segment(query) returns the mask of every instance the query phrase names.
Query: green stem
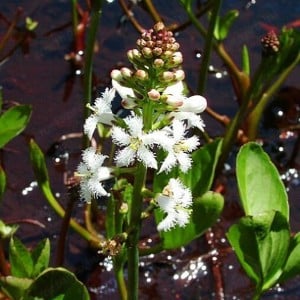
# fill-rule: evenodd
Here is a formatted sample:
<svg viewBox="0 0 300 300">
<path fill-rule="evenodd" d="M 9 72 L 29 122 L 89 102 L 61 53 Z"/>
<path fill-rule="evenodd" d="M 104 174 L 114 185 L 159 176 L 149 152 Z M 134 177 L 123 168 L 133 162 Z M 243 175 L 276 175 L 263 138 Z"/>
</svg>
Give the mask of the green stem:
<svg viewBox="0 0 300 300">
<path fill-rule="evenodd" d="M 143 198 L 141 192 L 144 186 L 146 175 L 147 168 L 141 163 L 139 163 L 135 175 L 135 179 L 133 189 L 133 193 L 132 202 L 129 211 L 129 232 L 127 244 L 128 260 L 128 299 L 133 300 L 138 300 L 139 264 L 139 251 L 138 246 L 141 224 L 142 202 Z"/>
<path fill-rule="evenodd" d="M 153 4 L 151 0 L 144 0 L 146 7 L 147 5 L 148 10 L 150 13 L 155 22 L 157 22 L 161 21 L 161 18 L 158 12 Z"/>
<path fill-rule="evenodd" d="M 214 38 L 213 40 L 213 35 L 209 32 L 207 32 L 203 25 L 200 23 L 191 6 L 191 1 L 187 1 L 187 4 L 182 4 L 188 15 L 190 20 L 195 27 L 199 32 L 206 40 L 211 38 L 212 46 L 216 52 L 220 57 L 223 61 L 228 69 L 231 76 L 235 85 L 238 99 L 242 98 L 245 94 L 249 86 L 250 82 L 249 76 L 245 73 L 239 70 L 239 69 L 224 47 L 223 43 L 217 42 Z"/>
<path fill-rule="evenodd" d="M 72 0 L 72 22 L 73 32 L 73 36 L 76 37 L 77 33 L 78 22 L 77 5 L 77 0 Z"/>
<path fill-rule="evenodd" d="M 214 34 L 215 27 L 222 2 L 222 0 L 216 0 L 212 9 L 211 18 L 210 16 L 210 21 L 207 33 L 207 36 L 203 53 L 202 61 L 201 66 L 198 82 L 198 92 L 199 94 L 203 94 L 205 90 L 206 84 L 209 65 L 214 39 Z"/>
<path fill-rule="evenodd" d="M 102 242 L 102 238 L 101 237 L 92 235 L 92 234 L 79 224 L 72 218 L 71 218 L 69 223 L 71 228 L 75 231 L 82 237 L 96 247 L 98 247 L 101 242 Z M 43 193 L 49 204 L 56 213 L 63 219 L 65 215 L 65 211 L 59 203 L 54 196 L 51 191 L 44 186 L 40 186 L 43 192 Z"/>
<path fill-rule="evenodd" d="M 123 268 L 121 265 L 119 268 L 119 266 L 115 268 L 114 267 L 114 271 L 118 287 L 119 292 L 121 297 L 121 300 L 126 300 L 128 299 L 127 290 L 124 278 Z"/>
<path fill-rule="evenodd" d="M 262 94 L 261 98 L 257 103 L 256 107 L 253 110 L 249 116 L 249 120 L 248 135 L 249 139 L 255 139 L 258 130 L 259 122 L 266 107 L 270 100 L 279 89 L 281 87 L 283 83 L 295 67 L 299 64 L 300 58 L 300 54 L 299 54 L 292 64 L 288 67 L 281 73 L 279 77 L 270 87 L 267 91 Z"/>
<path fill-rule="evenodd" d="M 102 0 L 93 0 L 91 2 L 92 8 L 91 6 L 90 24 L 87 37 L 87 41 L 85 49 L 85 53 L 84 76 L 83 86 L 84 102 L 84 120 L 89 116 L 89 110 L 86 104 L 90 104 L 92 99 L 92 69 L 94 49 L 95 43 L 99 22 L 102 12 Z M 89 142 L 86 136 L 84 142 L 85 149 L 88 146 Z"/>
</svg>

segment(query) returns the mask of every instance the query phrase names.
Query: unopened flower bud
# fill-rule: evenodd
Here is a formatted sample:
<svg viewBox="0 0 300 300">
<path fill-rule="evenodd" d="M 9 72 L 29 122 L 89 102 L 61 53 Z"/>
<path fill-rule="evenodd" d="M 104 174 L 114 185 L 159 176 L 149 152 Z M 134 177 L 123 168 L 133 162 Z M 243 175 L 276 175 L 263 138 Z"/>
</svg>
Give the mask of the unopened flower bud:
<svg viewBox="0 0 300 300">
<path fill-rule="evenodd" d="M 270 31 L 261 39 L 261 43 L 263 48 L 263 53 L 267 55 L 271 55 L 276 53 L 279 51 L 280 43 L 280 42 L 275 32 L 274 31 Z"/>
<path fill-rule="evenodd" d="M 154 25 L 154 29 L 157 33 L 158 32 L 164 29 L 165 27 L 163 23 L 161 22 L 159 22 Z"/>
<path fill-rule="evenodd" d="M 117 81 L 121 81 L 123 79 L 122 76 L 121 71 L 116 69 L 112 70 L 110 74 L 111 78 Z"/>
<path fill-rule="evenodd" d="M 168 82 L 173 81 L 174 79 L 174 73 L 170 71 L 166 71 L 162 73 L 162 77 L 163 81 Z"/>
<path fill-rule="evenodd" d="M 171 50 L 174 51 L 178 51 L 179 47 L 180 49 L 180 44 L 176 42 L 175 41 L 172 45 Z"/>
<path fill-rule="evenodd" d="M 136 43 L 138 47 L 142 48 L 146 46 L 146 41 L 143 39 L 138 39 Z"/>
<path fill-rule="evenodd" d="M 183 99 L 175 96 L 173 95 L 167 95 L 166 102 L 169 105 L 175 108 L 177 108 L 183 105 Z"/>
<path fill-rule="evenodd" d="M 154 52 L 152 53 L 156 56 L 160 56 L 162 54 L 163 50 L 161 48 L 157 47 L 155 47 L 152 52 Z"/>
<path fill-rule="evenodd" d="M 180 52 L 177 52 L 173 53 L 173 55 L 171 59 L 171 64 L 175 66 L 176 64 L 176 66 L 182 64 L 183 60 L 182 53 Z"/>
<path fill-rule="evenodd" d="M 173 52 L 169 50 L 166 50 L 163 55 L 165 58 L 171 58 L 173 54 Z"/>
<path fill-rule="evenodd" d="M 190 112 L 199 113 L 203 112 L 206 108 L 207 106 L 207 102 L 205 98 L 199 95 L 195 95 L 188 98 L 185 98 L 183 102 L 182 106 L 180 106 L 179 111 L 186 112 Z"/>
<path fill-rule="evenodd" d="M 120 70 L 123 77 L 126 78 L 130 78 L 132 76 L 132 72 L 129 68 L 123 67 L 124 68 L 120 68 L 122 69 Z"/>
<path fill-rule="evenodd" d="M 120 213 L 122 214 L 126 214 L 128 211 L 128 204 L 123 202 L 119 210 Z"/>
<path fill-rule="evenodd" d="M 176 70 L 174 74 L 174 78 L 176 81 L 180 81 L 184 80 L 185 76 L 185 74 L 183 70 Z"/>
<path fill-rule="evenodd" d="M 155 59 L 153 63 L 155 68 L 160 68 L 164 66 L 164 61 L 161 59 Z"/>
<path fill-rule="evenodd" d="M 139 79 L 142 80 L 148 79 L 148 73 L 146 71 L 139 69 L 135 72 L 134 76 Z"/>
<path fill-rule="evenodd" d="M 146 47 L 144 47 L 143 49 L 142 47 L 142 52 L 145 57 L 147 58 L 151 58 L 153 56 L 152 51 L 150 48 Z"/>
<path fill-rule="evenodd" d="M 151 89 L 148 93 L 149 98 L 154 101 L 158 101 L 160 98 L 160 94 L 157 90 L 153 89 Z"/>
</svg>

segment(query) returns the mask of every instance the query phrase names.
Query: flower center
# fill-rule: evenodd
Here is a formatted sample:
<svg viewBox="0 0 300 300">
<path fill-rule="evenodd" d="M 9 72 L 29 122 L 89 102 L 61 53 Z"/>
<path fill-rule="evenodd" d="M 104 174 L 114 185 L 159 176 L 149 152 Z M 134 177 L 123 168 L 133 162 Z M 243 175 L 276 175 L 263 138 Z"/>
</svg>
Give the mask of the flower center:
<svg viewBox="0 0 300 300">
<path fill-rule="evenodd" d="M 174 152 L 177 153 L 184 152 L 188 151 L 188 147 L 186 143 L 183 141 L 179 141 L 181 142 L 176 143 L 173 147 Z"/>
<path fill-rule="evenodd" d="M 130 148 L 134 150 L 135 151 L 137 151 L 141 145 L 142 143 L 142 141 L 137 137 L 132 137 L 130 140 Z"/>
</svg>

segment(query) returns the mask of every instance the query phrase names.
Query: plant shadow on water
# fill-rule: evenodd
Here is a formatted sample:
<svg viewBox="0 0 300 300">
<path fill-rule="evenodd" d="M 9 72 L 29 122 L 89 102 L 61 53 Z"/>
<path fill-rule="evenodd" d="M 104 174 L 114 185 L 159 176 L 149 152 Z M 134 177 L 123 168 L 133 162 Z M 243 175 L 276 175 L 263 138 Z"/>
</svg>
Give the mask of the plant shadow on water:
<svg viewBox="0 0 300 300">
<path fill-rule="evenodd" d="M 26 245 L 33 245 L 42 238 L 50 237 L 54 256 L 62 220 L 49 208 L 37 187 L 30 162 L 27 140 L 33 136 L 47 155 L 47 163 L 51 183 L 59 199 L 65 204 L 67 196 L 66 182 L 78 165 L 81 152 L 81 137 L 83 118 L 81 66 L 64 59 L 67 54 L 71 55 L 73 39 L 71 24 L 71 11 L 69 1 L 33 1 L 12 1 L 0 3 L 0 14 L 11 20 L 18 5 L 23 8 L 23 16 L 29 16 L 39 23 L 34 35 L 28 41 L 28 53 L 24 53 L 18 48 L 0 64 L 0 80 L 3 90 L 4 100 L 33 105 L 33 114 L 25 133 L 8 144 L 2 154 L 8 179 L 8 187 L 0 209 L 1 218 L 8 223 L 21 223 L 17 234 Z M 143 257 L 140 262 L 140 299 L 215 299 L 215 279 L 224 287 L 224 299 L 250 299 L 253 287 L 241 269 L 225 237 L 225 233 L 231 224 L 243 215 L 236 186 L 234 158 L 236 153 L 232 153 L 220 180 L 224 187 L 225 207 L 220 220 L 203 237 L 180 249 Z M 299 213 L 299 142 L 300 92 L 298 67 L 287 80 L 284 87 L 267 109 L 260 129 L 265 148 L 278 167 L 289 193 L 291 212 L 291 231 L 296 232 L 300 231 Z M 247 42 L 254 63 L 258 61 L 261 54 L 260 39 L 266 32 L 264 28 L 279 28 L 299 17 L 300 9 L 296 1 L 282 1 L 275 4 L 251 1 L 232 1 L 224 4 L 224 11 L 235 8 L 240 10 L 239 24 L 234 26 L 226 44 L 233 55 Z M 112 69 L 126 64 L 124 53 L 134 45 L 138 34 L 124 14 L 118 3 L 105 3 L 97 42 L 100 52 L 95 54 L 94 69 L 94 83 L 96 96 L 110 85 L 109 73 Z M 92 299 L 120 299 L 113 275 L 111 262 L 88 247 L 86 242 L 70 231 L 67 244 L 64 264 L 73 271 L 87 286 Z M 206 95 L 210 107 L 225 115 L 232 116 L 237 108 L 225 68 L 217 57 L 212 56 Z M 190 87 L 195 87 L 200 65 L 203 42 L 194 28 L 177 32 L 176 37 L 182 48 L 187 82 Z M 261 299 L 298 299 L 300 295 L 299 283 L 297 277 L 283 285 L 277 285 L 264 295 Z M 176 1 L 154 1 L 166 24 L 185 21 L 187 17 Z M 225 128 L 204 114 L 206 126 L 211 136 L 222 136 Z M 145 247 L 153 244 L 159 237 L 153 234 L 154 225 L 150 222 L 141 235 Z M 153 22 L 144 11 L 143 4 L 131 7 L 139 19 L 145 19 L 144 28 L 152 27 Z M 82 221 L 82 203 L 77 203 L 74 212 L 76 218 Z M 104 219 L 97 225 L 104 231 Z M 8 45 L 7 52 L 12 49 L 13 45 Z"/>
</svg>

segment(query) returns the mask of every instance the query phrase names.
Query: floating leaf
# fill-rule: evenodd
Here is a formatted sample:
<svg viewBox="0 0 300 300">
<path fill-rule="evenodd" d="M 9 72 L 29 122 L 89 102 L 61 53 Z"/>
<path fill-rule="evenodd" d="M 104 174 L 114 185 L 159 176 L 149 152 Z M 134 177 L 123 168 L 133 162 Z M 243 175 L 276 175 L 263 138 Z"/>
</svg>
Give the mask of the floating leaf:
<svg viewBox="0 0 300 300">
<path fill-rule="evenodd" d="M 275 209 L 281 213 L 289 221 L 289 207 L 287 194 L 284 185 L 276 168 L 269 157 L 257 143 L 251 142 L 242 147 L 237 157 L 237 180 L 242 204 L 246 215 L 255 216 L 266 211 L 271 211 Z"/>
<path fill-rule="evenodd" d="M 4 147 L 9 141 L 21 133 L 26 127 L 30 119 L 31 113 L 32 110 L 30 105 L 19 105 L 11 108 L 4 112 L 0 117 L 0 148 Z"/>
<path fill-rule="evenodd" d="M 219 217 L 221 212 L 223 208 L 224 202 L 222 195 L 209 191 L 202 196 L 196 199 L 193 204 L 192 209 L 192 213 L 190 221 L 185 227 L 179 227 L 177 226 L 172 229 L 168 231 L 161 231 L 160 235 L 162 239 L 163 247 L 165 249 L 173 249 L 178 248 L 187 244 L 194 239 L 198 237 L 203 234 L 206 230 L 214 224 Z M 156 219 L 157 223 L 161 221 L 164 217 L 162 213 L 158 210 L 156 210 Z"/>
</svg>

